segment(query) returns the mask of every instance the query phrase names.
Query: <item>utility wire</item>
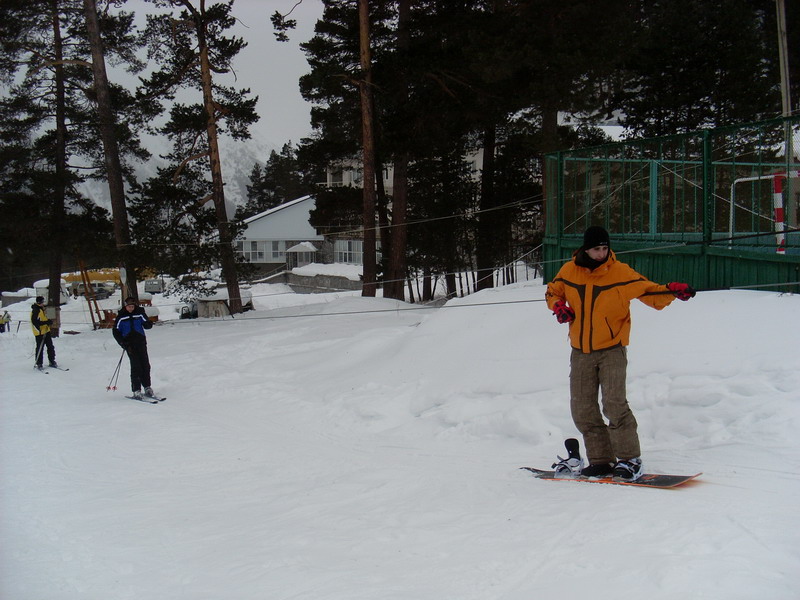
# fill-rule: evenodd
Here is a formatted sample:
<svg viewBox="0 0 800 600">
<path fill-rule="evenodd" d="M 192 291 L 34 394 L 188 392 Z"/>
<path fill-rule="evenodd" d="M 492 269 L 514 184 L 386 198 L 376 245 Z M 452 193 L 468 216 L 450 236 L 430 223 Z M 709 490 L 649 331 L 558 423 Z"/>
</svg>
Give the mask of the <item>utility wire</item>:
<svg viewBox="0 0 800 600">
<path fill-rule="evenodd" d="M 615 251 L 615 255 L 627 255 L 658 250 L 666 250 L 698 245 L 709 245 L 709 242 L 702 240 L 690 241 L 676 243 L 624 251 Z M 774 235 L 774 231 L 765 233 L 751 234 L 715 239 L 711 243 L 721 243 L 762 236 Z M 493 269 L 493 275 L 520 262 L 523 258 L 539 249 L 540 245 L 509 263 Z M 774 287 L 784 285 L 796 285 L 792 283 L 776 283 L 774 284 L 758 284 L 751 286 L 739 286 L 735 288 L 718 288 L 721 289 L 745 289 L 749 287 Z M 251 298 L 261 298 L 294 294 L 292 291 L 275 293 L 251 294 Z M 332 293 L 338 292 L 342 293 L 357 292 L 357 290 L 350 290 L 335 288 L 319 288 L 326 289 Z M 185 306 L 185 300 L 172 303 L 165 303 L 158 305 L 162 307 Z M 565 263 L 564 259 L 560 258 L 547 261 L 538 261 L 538 265 L 558 263 Z M 461 271 L 450 273 L 436 273 L 436 279 L 449 275 L 455 275 L 467 273 L 471 271 Z M 407 282 L 408 278 L 393 280 L 382 280 L 378 283 L 383 284 L 393 282 Z M 800 228 L 787 229 L 785 233 L 800 232 Z M 411 279 L 420 279 L 416 277 Z"/>
<path fill-rule="evenodd" d="M 425 310 L 437 310 L 449 308 L 467 308 L 547 302 L 543 297 L 539 299 L 516 300 L 489 302 L 454 304 L 446 304 L 439 306 L 426 305 L 422 306 L 414 306 L 358 311 L 343 311 L 309 315 L 298 314 L 288 315 L 271 315 L 247 317 L 246 321 L 262 320 L 322 317 L 405 312 Z M 757 288 L 788 286 L 800 286 L 800 281 L 786 283 L 760 284 L 745 286 L 737 286 L 695 290 L 698 293 L 733 290 L 743 290 Z M 230 319 L 215 318 L 217 319 L 205 319 L 202 323 L 229 321 Z M 188 324 L 188 320 L 180 320 L 177 324 Z M 175 321 L 166 321 L 162 324 L 176 324 Z"/>
</svg>

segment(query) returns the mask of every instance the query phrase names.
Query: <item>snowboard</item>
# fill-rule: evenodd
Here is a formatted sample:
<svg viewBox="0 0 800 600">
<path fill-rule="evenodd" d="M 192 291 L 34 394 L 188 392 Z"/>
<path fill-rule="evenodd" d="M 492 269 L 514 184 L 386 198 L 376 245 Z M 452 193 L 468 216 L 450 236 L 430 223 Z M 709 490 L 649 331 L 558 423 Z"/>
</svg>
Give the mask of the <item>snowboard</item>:
<svg viewBox="0 0 800 600">
<path fill-rule="evenodd" d="M 703 473 L 698 473 L 690 475 L 649 474 L 645 474 L 635 481 L 630 481 L 616 480 L 610 476 L 597 478 L 577 477 L 555 477 L 555 472 L 551 470 L 544 470 L 531 467 L 521 467 L 521 469 L 531 472 L 536 478 L 555 481 L 568 481 L 575 482 L 608 484 L 657 488 L 673 488 L 684 484 L 700 476 Z"/>
<path fill-rule="evenodd" d="M 638 479 L 634 481 L 628 481 L 616 479 L 611 476 L 597 477 L 585 477 L 578 475 L 563 475 L 557 476 L 554 470 L 546 470 L 530 467 L 521 467 L 521 469 L 531 472 L 536 478 L 557 481 L 565 481 L 582 482 L 660 488 L 671 488 L 679 486 L 698 477 L 701 473 L 690 475 L 644 474 Z M 579 443 L 576 439 L 570 438 L 564 441 L 569 457 L 580 460 Z"/>
</svg>

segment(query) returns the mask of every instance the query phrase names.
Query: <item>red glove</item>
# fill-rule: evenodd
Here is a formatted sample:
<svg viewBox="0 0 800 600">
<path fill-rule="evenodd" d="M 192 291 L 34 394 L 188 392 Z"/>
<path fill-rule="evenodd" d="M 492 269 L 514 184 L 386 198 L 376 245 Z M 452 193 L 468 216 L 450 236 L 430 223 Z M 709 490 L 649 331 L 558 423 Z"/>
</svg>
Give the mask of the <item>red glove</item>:
<svg viewBox="0 0 800 600">
<path fill-rule="evenodd" d="M 575 318 L 575 314 L 574 310 L 567 305 L 564 301 L 559 301 L 554 304 L 553 309 L 553 313 L 556 317 L 559 323 L 568 323 L 572 322 Z"/>
<path fill-rule="evenodd" d="M 679 300 L 686 301 L 695 296 L 696 292 L 692 287 L 685 283 L 672 282 L 667 284 L 668 289 L 675 294 L 675 295 Z"/>
</svg>

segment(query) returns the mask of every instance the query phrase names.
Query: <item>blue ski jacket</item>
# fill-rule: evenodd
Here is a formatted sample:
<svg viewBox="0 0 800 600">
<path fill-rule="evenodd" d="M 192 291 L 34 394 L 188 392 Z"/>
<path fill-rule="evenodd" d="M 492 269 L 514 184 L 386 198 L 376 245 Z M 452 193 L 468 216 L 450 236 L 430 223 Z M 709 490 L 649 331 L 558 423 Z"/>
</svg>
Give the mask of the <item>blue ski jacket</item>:
<svg viewBox="0 0 800 600">
<path fill-rule="evenodd" d="M 153 324 L 149 319 L 141 306 L 137 306 L 131 313 L 124 306 L 119 312 L 114 323 L 113 336 L 120 346 L 124 347 L 133 343 L 141 343 L 146 341 L 145 334 L 145 329 L 151 329 Z"/>
</svg>

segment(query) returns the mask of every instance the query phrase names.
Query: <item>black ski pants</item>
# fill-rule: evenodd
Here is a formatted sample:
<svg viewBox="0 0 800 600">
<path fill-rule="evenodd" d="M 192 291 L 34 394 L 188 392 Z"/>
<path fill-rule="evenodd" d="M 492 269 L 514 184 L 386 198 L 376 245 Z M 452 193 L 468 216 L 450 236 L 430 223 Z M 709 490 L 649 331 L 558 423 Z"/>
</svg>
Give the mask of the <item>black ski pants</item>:
<svg viewBox="0 0 800 600">
<path fill-rule="evenodd" d="M 45 346 L 47 350 L 48 361 L 52 364 L 55 360 L 56 354 L 51 334 L 50 332 L 40 335 L 34 336 L 36 344 L 35 353 L 36 365 L 39 367 L 43 366 L 44 350 Z"/>
<path fill-rule="evenodd" d="M 125 347 L 129 358 L 131 371 L 131 387 L 132 391 L 139 391 L 143 387 L 151 387 L 150 367 L 146 339 L 143 338 L 127 344 Z"/>
</svg>

